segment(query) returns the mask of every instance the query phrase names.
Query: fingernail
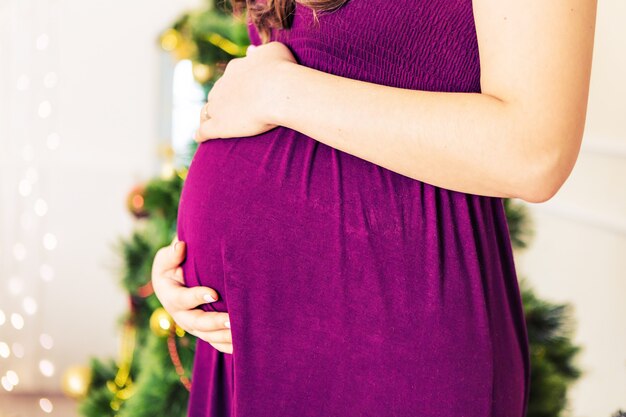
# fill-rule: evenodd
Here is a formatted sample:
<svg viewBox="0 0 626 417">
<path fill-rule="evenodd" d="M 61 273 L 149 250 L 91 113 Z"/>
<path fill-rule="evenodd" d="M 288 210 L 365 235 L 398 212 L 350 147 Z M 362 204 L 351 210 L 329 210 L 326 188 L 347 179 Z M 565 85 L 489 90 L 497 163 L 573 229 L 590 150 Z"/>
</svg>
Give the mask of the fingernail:
<svg viewBox="0 0 626 417">
<path fill-rule="evenodd" d="M 173 248 L 175 252 L 177 252 L 179 248 L 180 241 L 178 241 L 174 244 Z"/>
<path fill-rule="evenodd" d="M 214 302 L 217 300 L 215 299 L 209 294 L 205 294 L 203 297 L 205 301 L 210 302 Z"/>
<path fill-rule="evenodd" d="M 231 326 L 230 327 L 230 323 L 231 322 L 227 321 L 224 323 L 225 327 L 230 328 Z"/>
</svg>

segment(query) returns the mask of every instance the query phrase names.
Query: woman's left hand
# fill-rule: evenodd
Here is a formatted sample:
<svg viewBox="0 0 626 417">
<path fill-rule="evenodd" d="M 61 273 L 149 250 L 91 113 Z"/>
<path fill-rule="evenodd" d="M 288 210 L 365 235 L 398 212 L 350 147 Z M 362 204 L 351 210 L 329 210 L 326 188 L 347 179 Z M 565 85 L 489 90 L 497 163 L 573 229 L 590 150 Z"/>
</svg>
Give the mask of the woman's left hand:
<svg viewBox="0 0 626 417">
<path fill-rule="evenodd" d="M 288 47 L 281 42 L 273 41 L 259 46 L 249 46 L 246 57 L 240 57 L 232 59 L 228 62 L 223 75 L 218 79 L 209 92 L 207 102 L 201 110 L 200 125 L 195 134 L 194 141 L 201 142 L 216 138 L 242 137 L 251 136 L 265 132 L 276 127 L 272 122 L 272 112 L 273 96 L 276 92 L 275 84 L 279 82 L 278 71 L 281 65 L 297 63 Z"/>
</svg>

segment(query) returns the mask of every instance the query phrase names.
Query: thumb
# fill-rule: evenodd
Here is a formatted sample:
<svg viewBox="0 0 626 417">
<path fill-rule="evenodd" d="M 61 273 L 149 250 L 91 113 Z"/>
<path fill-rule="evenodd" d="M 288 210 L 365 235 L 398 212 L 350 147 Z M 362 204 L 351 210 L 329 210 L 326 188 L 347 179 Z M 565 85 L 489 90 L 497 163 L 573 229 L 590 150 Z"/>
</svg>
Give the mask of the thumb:
<svg viewBox="0 0 626 417">
<path fill-rule="evenodd" d="M 186 252 L 185 243 L 181 241 L 175 241 L 171 245 L 163 247 L 158 250 L 154 259 L 152 269 L 152 279 L 166 276 L 167 271 L 174 269 L 180 265 L 186 256 Z"/>
<path fill-rule="evenodd" d="M 163 266 L 168 269 L 172 269 L 180 265 L 184 259 L 186 254 L 186 245 L 184 241 L 175 240 L 170 246 L 166 252 L 167 255 L 163 261 Z"/>
</svg>

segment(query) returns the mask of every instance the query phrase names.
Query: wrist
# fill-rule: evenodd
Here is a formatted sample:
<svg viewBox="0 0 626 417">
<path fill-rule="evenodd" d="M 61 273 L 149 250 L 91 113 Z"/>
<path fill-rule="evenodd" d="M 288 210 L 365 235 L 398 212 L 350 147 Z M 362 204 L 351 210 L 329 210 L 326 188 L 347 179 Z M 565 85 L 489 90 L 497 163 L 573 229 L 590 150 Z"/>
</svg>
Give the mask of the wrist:
<svg viewBox="0 0 626 417">
<path fill-rule="evenodd" d="M 268 123 L 273 125 L 282 126 L 286 126 L 288 121 L 288 113 L 290 105 L 292 81 L 295 75 L 294 70 L 300 65 L 296 63 L 288 61 L 282 61 L 276 65 L 271 77 L 267 84 L 268 86 L 265 92 L 267 96 L 266 117 Z"/>
</svg>

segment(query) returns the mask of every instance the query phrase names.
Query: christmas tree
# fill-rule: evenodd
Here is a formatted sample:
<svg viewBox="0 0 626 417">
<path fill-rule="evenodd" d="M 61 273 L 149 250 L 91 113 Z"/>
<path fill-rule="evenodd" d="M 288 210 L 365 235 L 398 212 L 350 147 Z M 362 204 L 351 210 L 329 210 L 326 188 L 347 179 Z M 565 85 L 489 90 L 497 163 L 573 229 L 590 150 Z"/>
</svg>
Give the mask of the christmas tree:
<svg viewBox="0 0 626 417">
<path fill-rule="evenodd" d="M 123 263 L 121 283 L 129 296 L 129 311 L 119 321 L 122 334 L 121 352 L 117 360 L 92 358 L 88 367 L 73 367 L 66 372 L 64 383 L 66 393 L 80 399 L 81 415 L 92 417 L 137 417 L 161 415 L 185 417 L 189 392 L 192 382 L 190 374 L 193 362 L 195 338 L 178 327 L 160 304 L 151 287 L 151 271 L 152 261 L 158 249 L 169 244 L 175 235 L 177 207 L 189 160 L 180 168 L 174 168 L 170 154 L 163 174 L 131 190 L 127 202 L 129 211 L 137 218 L 136 227 L 129 237 L 121 240 L 118 247 Z M 579 348 L 571 342 L 571 306 L 540 300 L 529 287 L 525 279 L 520 280 L 531 351 L 531 387 L 528 417 L 558 417 L 566 405 L 567 389 L 581 374 L 573 363 Z M 221 6 L 211 3 L 205 8 L 185 14 L 159 37 L 160 47 L 172 53 L 175 59 L 192 59 L 194 77 L 203 87 L 206 93 L 223 72 L 226 63 L 232 58 L 244 55 L 249 42 L 245 19 L 232 13 L 223 2 Z M 532 231 L 524 205 L 506 198 L 504 202 L 513 246 L 519 250 L 527 247 Z"/>
</svg>

